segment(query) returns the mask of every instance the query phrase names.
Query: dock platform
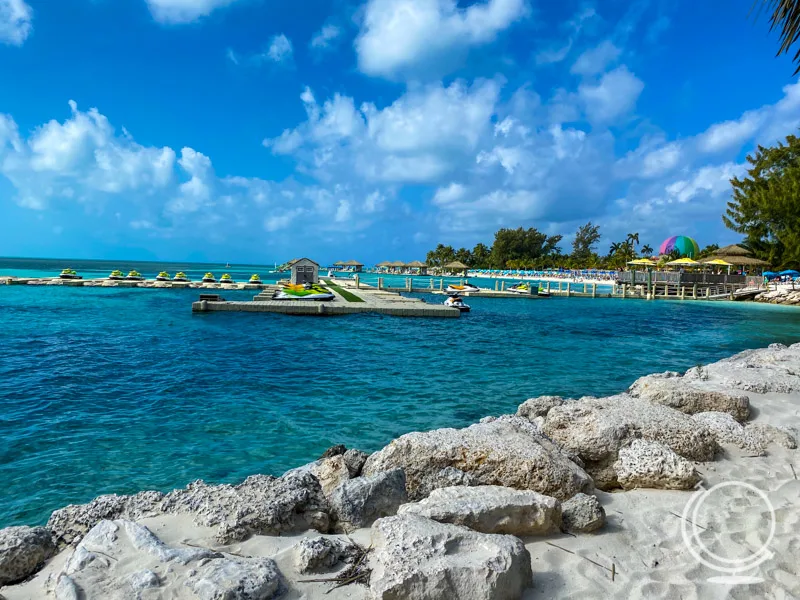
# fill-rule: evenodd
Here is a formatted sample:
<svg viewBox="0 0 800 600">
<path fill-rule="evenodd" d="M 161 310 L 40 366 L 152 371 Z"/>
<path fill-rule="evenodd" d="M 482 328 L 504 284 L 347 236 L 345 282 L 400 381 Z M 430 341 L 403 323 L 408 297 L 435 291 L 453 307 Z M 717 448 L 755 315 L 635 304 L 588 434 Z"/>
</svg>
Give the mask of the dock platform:
<svg viewBox="0 0 800 600">
<path fill-rule="evenodd" d="M 459 310 L 441 305 L 427 303 L 420 299 L 406 297 L 390 293 L 363 289 L 356 291 L 355 295 L 363 301 L 359 302 L 348 301 L 335 290 L 331 290 L 335 297 L 333 301 L 271 300 L 266 292 L 256 297 L 251 301 L 214 301 L 202 300 L 192 303 L 192 312 L 251 312 L 314 316 L 328 316 L 367 313 L 406 317 L 445 318 L 458 318 L 461 314 Z"/>
</svg>

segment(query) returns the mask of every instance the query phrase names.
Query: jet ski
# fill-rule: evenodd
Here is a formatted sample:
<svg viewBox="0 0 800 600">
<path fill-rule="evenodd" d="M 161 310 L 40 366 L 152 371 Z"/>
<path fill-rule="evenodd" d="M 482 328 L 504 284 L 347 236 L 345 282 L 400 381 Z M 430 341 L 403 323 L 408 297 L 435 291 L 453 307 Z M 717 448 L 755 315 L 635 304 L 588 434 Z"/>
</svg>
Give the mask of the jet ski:
<svg viewBox="0 0 800 600">
<path fill-rule="evenodd" d="M 538 291 L 538 296 L 541 297 L 550 297 L 550 292 L 544 289 L 541 289 L 541 287 Z"/>
<path fill-rule="evenodd" d="M 216 279 L 213 274 L 209 272 L 204 275 L 201 281 L 204 283 L 215 283 Z"/>
<path fill-rule="evenodd" d="M 123 280 L 126 278 L 125 277 L 122 271 L 118 270 L 113 270 L 107 279 L 112 280 Z"/>
<path fill-rule="evenodd" d="M 452 284 L 447 286 L 444 292 L 457 294 L 475 292 L 479 292 L 480 288 L 467 282 L 463 285 L 458 285 Z"/>
<path fill-rule="evenodd" d="M 170 277 L 168 273 L 163 271 L 161 273 L 160 271 L 156 278 L 156 281 L 161 281 L 163 282 L 170 281 Z"/>
<path fill-rule="evenodd" d="M 76 271 L 70 268 L 65 268 L 67 269 L 63 269 L 59 276 L 60 279 L 82 279 L 82 277 L 77 274 Z"/>
<path fill-rule="evenodd" d="M 509 287 L 508 291 L 519 293 L 529 294 L 535 291 L 538 285 L 535 286 L 528 283 L 522 282 Z"/>
<path fill-rule="evenodd" d="M 470 312 L 470 306 L 464 303 L 461 297 L 456 294 L 449 296 L 447 300 L 445 300 L 444 305 L 451 308 L 455 308 L 462 312 Z"/>
<path fill-rule="evenodd" d="M 190 281 L 189 279 L 184 272 L 179 272 L 173 277 L 173 281 L 178 282 L 186 282 Z"/>
<path fill-rule="evenodd" d="M 131 270 L 125 278 L 126 280 L 131 281 L 142 281 L 145 279 L 144 278 L 139 272 L 135 270 Z"/>
<path fill-rule="evenodd" d="M 272 296 L 274 300 L 297 300 L 328 301 L 336 299 L 334 294 L 324 287 L 317 284 L 286 284 Z"/>
<path fill-rule="evenodd" d="M 258 274 L 254 274 L 250 277 L 249 282 L 251 284 L 262 284 L 262 280 Z"/>
<path fill-rule="evenodd" d="M 235 283 L 235 282 L 230 275 L 226 273 L 225 275 L 224 273 L 220 279 L 220 283 L 226 283 L 231 284 Z"/>
</svg>

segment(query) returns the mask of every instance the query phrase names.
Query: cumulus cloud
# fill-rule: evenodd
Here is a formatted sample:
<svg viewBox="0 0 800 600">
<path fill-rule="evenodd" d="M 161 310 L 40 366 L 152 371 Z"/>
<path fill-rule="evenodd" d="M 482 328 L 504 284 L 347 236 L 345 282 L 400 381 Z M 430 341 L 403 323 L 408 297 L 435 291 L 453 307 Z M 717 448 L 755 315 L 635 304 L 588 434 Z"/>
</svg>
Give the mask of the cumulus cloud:
<svg viewBox="0 0 800 600">
<path fill-rule="evenodd" d="M 604 72 L 608 66 L 616 62 L 621 54 L 621 50 L 614 45 L 611 41 L 605 40 L 601 44 L 594 48 L 588 50 L 581 54 L 573 65 L 570 70 L 572 74 L 587 75 L 593 75 Z"/>
<path fill-rule="evenodd" d="M 466 8 L 459 8 L 455 0 L 367 0 L 360 31 L 355 44 L 360 69 L 367 74 L 395 79 L 410 76 L 431 70 L 440 71 L 456 55 L 474 47 L 492 42 L 498 34 L 528 13 L 525 0 L 488 0 L 474 4 Z"/>
<path fill-rule="evenodd" d="M 33 12 L 30 6 L 23 0 L 0 0 L 0 43 L 17 46 L 21 46 L 30 34 L 32 30 L 32 24 Z"/>
<path fill-rule="evenodd" d="M 331 24 L 326 24 L 317 32 L 313 35 L 309 45 L 313 49 L 322 50 L 331 48 L 338 41 L 342 34 L 342 30 L 338 26 Z"/>
<path fill-rule="evenodd" d="M 232 4 L 238 0 L 146 0 L 154 19 L 159 22 L 165 24 L 183 24 L 192 22 L 208 15 L 216 9 Z"/>
<path fill-rule="evenodd" d="M 644 87 L 644 83 L 640 80 L 623 65 L 603 75 L 598 83 L 594 84 L 585 83 L 579 86 L 578 93 L 583 103 L 588 117 L 591 121 L 601 123 L 610 123 L 630 112 L 634 107 Z"/>
<path fill-rule="evenodd" d="M 293 54 L 293 48 L 291 42 L 287 36 L 283 34 L 277 34 L 271 38 L 265 57 L 277 63 L 281 63 L 290 60 Z"/>
</svg>

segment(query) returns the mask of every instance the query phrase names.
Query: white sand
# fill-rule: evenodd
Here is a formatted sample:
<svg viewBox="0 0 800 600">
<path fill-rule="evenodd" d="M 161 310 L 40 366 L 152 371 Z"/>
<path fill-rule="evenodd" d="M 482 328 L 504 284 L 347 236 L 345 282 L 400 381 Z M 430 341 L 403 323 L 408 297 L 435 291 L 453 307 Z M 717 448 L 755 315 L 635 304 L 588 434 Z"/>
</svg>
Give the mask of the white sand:
<svg viewBox="0 0 800 600">
<path fill-rule="evenodd" d="M 766 457 L 750 457 L 734 447 L 725 447 L 724 455 L 714 462 L 697 464 L 706 489 L 721 482 L 743 481 L 765 492 L 775 509 L 775 534 L 768 548 L 775 555 L 745 574 L 764 579 L 758 584 L 734 585 L 709 582 L 709 578 L 723 574 L 697 562 L 683 541 L 681 515 L 693 492 L 646 490 L 609 493 L 597 492 L 609 518 L 606 527 L 595 534 L 550 536 L 525 540 L 531 555 L 534 575 L 533 586 L 523 596 L 526 600 L 542 598 L 656 598 L 675 599 L 758 598 L 779 599 L 800 598 L 800 484 L 792 469 L 800 474 L 800 451 L 770 446 Z M 368 598 L 368 588 L 354 584 L 325 595 L 331 584 L 301 582 L 321 575 L 300 575 L 293 567 L 292 547 L 303 535 L 279 537 L 256 536 L 245 542 L 222 548 L 213 544 L 213 529 L 196 527 L 186 516 L 169 516 L 141 521 L 168 544 L 190 543 L 243 555 L 273 557 L 291 585 L 287 600 L 325 598 L 332 600 Z M 707 529 L 699 537 L 715 552 L 724 557 L 746 559 L 765 543 L 772 520 L 768 509 L 759 498 L 738 485 L 710 495 L 696 521 Z M 755 421 L 800 429 L 800 395 L 773 394 L 750 394 Z M 53 597 L 43 592 L 47 578 L 60 571 L 69 551 L 60 554 L 29 582 L 1 590 L 7 600 Z M 351 537 L 369 546 L 370 529 L 359 530 Z M 612 582 L 610 570 L 613 564 L 617 575 Z"/>
</svg>

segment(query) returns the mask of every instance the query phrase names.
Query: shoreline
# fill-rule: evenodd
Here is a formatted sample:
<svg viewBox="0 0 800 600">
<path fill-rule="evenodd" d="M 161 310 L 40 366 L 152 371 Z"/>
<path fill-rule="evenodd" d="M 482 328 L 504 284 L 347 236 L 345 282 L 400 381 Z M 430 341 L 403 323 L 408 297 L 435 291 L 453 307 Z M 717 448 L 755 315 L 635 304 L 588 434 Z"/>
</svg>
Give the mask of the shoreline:
<svg viewBox="0 0 800 600">
<path fill-rule="evenodd" d="M 88 504 L 56 510 L 48 523 L 60 544 L 59 552 L 43 567 L 24 583 L 0 588 L 0 594 L 9 600 L 34 597 L 69 598 L 58 590 L 69 582 L 89 595 L 110 584 L 123 585 L 113 561 L 77 568 L 74 554 L 92 550 L 78 541 L 105 519 L 114 519 L 119 532 L 126 521 L 142 524 L 170 548 L 209 548 L 235 563 L 242 554 L 275 562 L 276 580 L 289 590 L 287 597 L 388 598 L 380 583 L 345 586 L 326 596 L 330 584 L 300 581 L 312 577 L 298 572 L 298 548 L 306 537 L 346 541 L 336 530 L 352 530 L 352 538 L 363 546 L 379 541 L 368 561 L 373 571 L 388 567 L 414 570 L 392 555 L 393 537 L 381 527 L 411 522 L 410 508 L 429 517 L 464 509 L 426 506 L 439 488 L 465 494 L 491 484 L 519 490 L 529 489 L 552 498 L 566 516 L 567 499 L 579 491 L 595 496 L 605 513 L 605 525 L 595 533 L 562 532 L 563 523 L 535 536 L 519 524 L 518 504 L 503 508 L 517 516 L 518 536 L 522 541 L 534 576 L 513 597 L 649 597 L 653 594 L 700 598 L 721 589 L 706 581 L 715 571 L 696 562 L 681 540 L 681 514 L 697 476 L 705 487 L 739 479 L 763 488 L 780 513 L 773 549 L 777 557 L 754 570 L 765 582 L 737 588 L 748 597 L 800 593 L 799 549 L 790 543 L 800 522 L 800 486 L 795 475 L 800 466 L 794 438 L 800 424 L 800 344 L 746 351 L 712 364 L 689 369 L 684 375 L 646 375 L 619 396 L 566 400 L 546 396 L 522 402 L 516 416 L 487 417 L 469 428 L 406 434 L 370 456 L 335 448 L 317 462 L 291 470 L 279 478 L 253 476 L 238 486 L 194 484 L 166 495 L 149 491 L 129 497 L 103 496 Z M 748 497 L 740 492 L 716 530 L 738 549 L 744 548 L 743 536 L 763 526 L 762 513 L 744 506 Z M 188 591 L 193 574 L 167 568 L 154 571 L 160 588 Z M 143 569 L 146 559 L 124 544 L 122 548 L 112 545 L 106 550 Z M 549 484 L 519 477 L 545 459 Z M 360 511 L 335 495 L 354 486 L 363 494 Z M 482 462 L 470 463 L 469 449 L 493 453 L 494 467 L 487 472 Z M 460 457 L 445 464 L 451 442 L 462 449 Z M 630 440 L 605 437 L 611 431 L 636 432 Z M 272 509 L 263 515 L 251 509 L 256 499 Z M 639 456 L 637 443 L 633 438 L 652 444 Z M 660 468 L 647 460 L 653 452 L 660 453 Z M 364 511 L 377 502 L 383 509 L 365 516 Z M 240 598 L 284 597 L 274 593 Z M 536 462 L 531 462 L 530 447 L 537 447 Z M 612 582 L 606 569 L 612 565 L 616 574 Z M 3 553 L 0 549 L 0 578 L 3 574 Z M 448 530 L 441 535 L 466 535 Z M 390 478 L 402 475 L 402 484 Z"/>
</svg>

